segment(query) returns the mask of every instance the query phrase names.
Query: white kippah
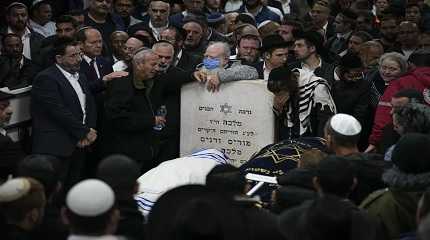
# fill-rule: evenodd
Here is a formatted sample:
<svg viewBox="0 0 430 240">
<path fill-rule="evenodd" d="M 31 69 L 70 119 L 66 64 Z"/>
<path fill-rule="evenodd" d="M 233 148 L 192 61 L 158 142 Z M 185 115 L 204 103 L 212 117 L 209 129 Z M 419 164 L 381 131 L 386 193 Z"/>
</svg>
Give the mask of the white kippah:
<svg viewBox="0 0 430 240">
<path fill-rule="evenodd" d="M 66 204 L 69 210 L 76 214 L 80 216 L 87 217 L 93 217 L 98 216 L 102 214 L 111 209 L 114 203 L 115 199 L 114 193 L 110 186 L 100 180 L 96 179 L 88 179 L 80 182 L 73 186 L 68 193 L 66 199 Z"/>
<path fill-rule="evenodd" d="M 343 135 L 350 136 L 358 135 L 361 131 L 362 128 L 361 125 L 357 119 L 350 115 L 341 113 L 333 116 L 330 121 L 330 125 L 333 130 L 338 133 Z"/>
<path fill-rule="evenodd" d="M 29 192 L 31 187 L 31 183 L 25 178 L 16 178 L 6 181 L 4 184 L 0 185 L 0 202 L 11 202 L 16 200 L 24 196 Z"/>
</svg>

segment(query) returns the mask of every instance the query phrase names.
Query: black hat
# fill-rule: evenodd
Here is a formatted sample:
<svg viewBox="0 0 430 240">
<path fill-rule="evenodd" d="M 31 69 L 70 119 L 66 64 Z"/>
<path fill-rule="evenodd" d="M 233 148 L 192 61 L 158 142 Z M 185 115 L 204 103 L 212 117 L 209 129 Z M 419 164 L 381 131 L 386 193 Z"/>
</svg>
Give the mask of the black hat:
<svg viewBox="0 0 430 240">
<path fill-rule="evenodd" d="M 392 160 L 394 164 L 398 167 L 401 172 L 412 174 L 416 174 L 430 172 L 430 137 L 424 134 L 416 133 L 410 133 L 405 135 L 399 140 L 394 149 L 392 155 Z"/>
<path fill-rule="evenodd" d="M 257 26 L 256 21 L 253 15 L 252 15 L 248 13 L 241 13 L 237 16 L 236 21 L 240 22 L 239 21 L 243 23 L 247 23 L 253 25 L 253 26 Z"/>
<path fill-rule="evenodd" d="M 293 35 L 296 40 L 304 39 L 305 40 L 315 46 L 316 50 L 317 53 L 323 58 L 327 58 L 329 54 L 327 49 L 324 46 L 324 38 L 322 34 L 316 31 L 307 31 L 293 30 Z"/>
<path fill-rule="evenodd" d="M 358 55 L 349 52 L 342 57 L 341 57 L 339 65 L 344 69 L 361 68 L 363 67 L 363 65 L 360 57 Z"/>
<path fill-rule="evenodd" d="M 207 28 L 208 24 L 206 16 L 201 15 L 198 13 L 193 13 L 189 15 L 185 17 L 184 17 L 183 21 L 183 25 L 182 26 L 190 22 L 194 22 L 198 24 L 203 28 Z"/>
<path fill-rule="evenodd" d="M 14 95 L 4 92 L 0 91 L 0 102 L 3 101 L 10 99 L 14 96 Z"/>
<path fill-rule="evenodd" d="M 265 52 L 271 49 L 278 48 L 284 48 L 289 46 L 290 44 L 287 42 L 280 36 L 276 34 L 277 35 L 270 35 L 266 37 L 262 40 L 262 46 L 260 49 L 261 52 Z"/>
<path fill-rule="evenodd" d="M 353 10 L 345 9 L 347 10 L 343 10 L 340 14 L 347 18 L 351 20 L 353 20 L 357 19 L 357 14 L 352 11 Z"/>
</svg>

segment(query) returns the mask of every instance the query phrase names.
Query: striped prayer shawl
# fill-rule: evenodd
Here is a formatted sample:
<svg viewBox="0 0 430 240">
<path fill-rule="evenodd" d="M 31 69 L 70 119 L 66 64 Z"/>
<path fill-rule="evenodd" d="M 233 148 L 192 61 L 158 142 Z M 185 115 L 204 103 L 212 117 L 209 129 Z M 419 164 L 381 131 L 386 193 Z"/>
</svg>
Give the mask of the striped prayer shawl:
<svg viewBox="0 0 430 240">
<path fill-rule="evenodd" d="M 312 110 L 317 103 L 321 104 L 322 110 L 327 105 L 333 113 L 336 113 L 336 107 L 330 92 L 330 87 L 328 83 L 325 79 L 318 77 L 311 72 L 296 68 L 292 70 L 299 73 L 298 82 L 298 95 L 299 99 L 298 103 L 299 111 L 300 135 L 302 135 L 309 130 L 311 125 L 310 121 L 310 117 Z M 291 117 L 290 116 L 288 119 L 288 126 L 292 128 L 293 124 Z M 289 107 L 288 115 L 291 116 L 292 109 Z"/>
</svg>

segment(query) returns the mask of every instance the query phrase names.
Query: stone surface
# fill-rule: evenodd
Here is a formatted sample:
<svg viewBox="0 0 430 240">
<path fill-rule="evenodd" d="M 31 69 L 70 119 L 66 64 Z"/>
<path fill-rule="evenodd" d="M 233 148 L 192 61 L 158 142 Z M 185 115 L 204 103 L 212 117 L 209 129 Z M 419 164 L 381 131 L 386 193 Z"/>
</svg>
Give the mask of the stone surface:
<svg viewBox="0 0 430 240">
<path fill-rule="evenodd" d="M 267 90 L 266 86 L 267 82 L 258 80 L 242 81 L 222 84 L 218 92 L 213 93 L 206 90 L 204 85 L 199 83 L 191 83 L 182 87 L 181 98 L 181 141 L 180 152 L 182 157 L 196 151 L 207 148 L 215 148 L 225 153 L 232 161 L 234 165 L 239 166 L 248 160 L 256 152 L 266 145 L 273 143 L 274 139 L 274 115 L 272 111 L 273 101 L 273 94 Z"/>
</svg>

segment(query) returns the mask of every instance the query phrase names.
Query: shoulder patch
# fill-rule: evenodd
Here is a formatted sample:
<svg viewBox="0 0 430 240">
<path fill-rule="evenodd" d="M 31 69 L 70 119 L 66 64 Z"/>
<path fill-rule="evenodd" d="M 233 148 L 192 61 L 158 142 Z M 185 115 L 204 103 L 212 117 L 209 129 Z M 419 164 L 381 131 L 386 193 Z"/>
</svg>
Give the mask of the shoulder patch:
<svg viewBox="0 0 430 240">
<path fill-rule="evenodd" d="M 363 209 L 367 208 L 369 205 L 375 201 L 380 198 L 390 190 L 387 188 L 383 188 L 385 189 L 382 189 L 375 191 L 372 193 L 365 199 L 363 201 L 360 205 L 359 207 Z"/>
</svg>

